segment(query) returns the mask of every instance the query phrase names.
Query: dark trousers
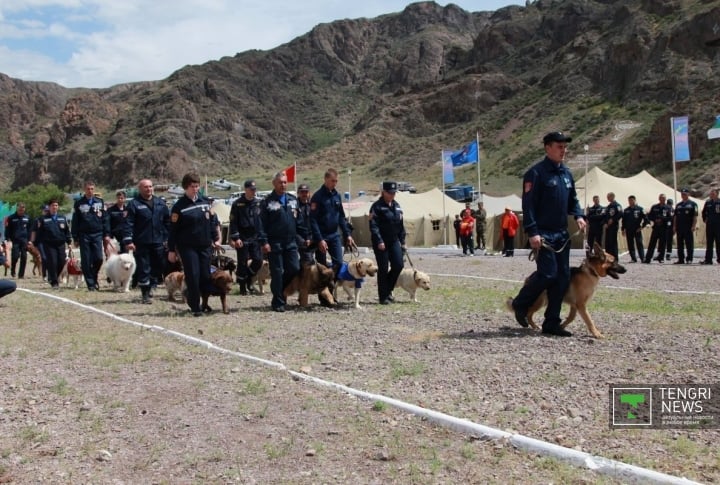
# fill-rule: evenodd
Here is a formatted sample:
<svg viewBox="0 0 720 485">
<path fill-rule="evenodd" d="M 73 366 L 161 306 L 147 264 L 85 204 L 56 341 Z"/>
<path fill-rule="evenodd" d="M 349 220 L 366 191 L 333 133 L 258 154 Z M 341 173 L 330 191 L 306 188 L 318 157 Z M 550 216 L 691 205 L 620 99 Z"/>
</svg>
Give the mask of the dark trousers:
<svg viewBox="0 0 720 485">
<path fill-rule="evenodd" d="M 187 289 L 187 303 L 191 311 L 195 313 L 202 311 L 200 302 L 201 294 L 201 288 L 207 288 L 211 285 L 210 272 L 211 246 L 206 247 L 179 247 L 177 250 L 181 258 L 183 266 L 184 278 Z"/>
<path fill-rule="evenodd" d="M 514 257 L 514 241 L 515 237 L 509 235 L 507 229 L 503 229 L 503 237 L 504 245 L 503 252 L 504 256 L 510 257 Z"/>
<path fill-rule="evenodd" d="M 12 253 L 11 258 L 11 271 L 12 275 L 16 275 L 20 278 L 24 278 L 25 271 L 27 262 L 27 242 L 23 241 L 13 241 Z M 16 274 L 16 266 L 19 260 L 20 264 L 18 272 Z"/>
<path fill-rule="evenodd" d="M 98 283 L 98 274 L 103 262 L 104 255 L 103 250 L 103 241 L 102 234 L 81 234 L 79 244 L 81 259 L 81 265 L 86 284 L 88 288 L 94 288 Z"/>
<path fill-rule="evenodd" d="M 677 244 L 678 260 L 681 262 L 692 262 L 694 254 L 694 234 L 691 228 L 677 228 Z"/>
<path fill-rule="evenodd" d="M 672 226 L 668 226 L 666 229 L 666 242 L 665 253 L 669 259 L 672 252 L 673 244 L 673 237 L 674 235 L 672 230 Z"/>
<path fill-rule="evenodd" d="M 590 248 L 593 248 L 595 241 L 603 248 L 603 223 L 598 224 L 591 224 L 587 227 L 589 227 L 587 239 L 587 243 Z"/>
<path fill-rule="evenodd" d="M 66 252 L 66 244 L 62 243 L 58 244 L 44 242 L 43 246 L 46 258 L 46 264 L 44 264 L 47 270 L 47 280 L 52 285 L 56 285 L 59 283 L 58 278 L 66 262 L 67 257 Z"/>
<path fill-rule="evenodd" d="M 329 236 L 323 236 L 323 238 L 326 242 L 328 246 L 327 252 L 316 251 L 315 257 L 318 262 L 328 267 L 332 267 L 336 275 L 338 272 L 343 261 L 343 253 L 344 249 L 339 232 Z M 328 254 L 330 259 L 332 261 L 328 261 Z"/>
<path fill-rule="evenodd" d="M 300 267 L 298 249 L 296 243 L 287 244 L 270 242 L 271 250 L 267 255 L 271 277 L 270 286 L 272 297 L 271 305 L 274 310 L 285 306 L 286 302 L 284 295 L 284 290 L 287 285 L 300 271 Z"/>
<path fill-rule="evenodd" d="M 527 309 L 533 304 L 543 291 L 547 291 L 548 303 L 545 311 L 543 328 L 547 329 L 558 328 L 561 322 L 560 315 L 562 301 L 570 282 L 570 268 L 569 263 L 570 243 L 564 244 L 569 238 L 568 232 L 541 234 L 546 243 L 553 247 L 555 252 L 543 247 L 538 251 L 536 259 L 537 270 L 532 274 L 513 301 L 513 307 L 520 309 Z"/>
<path fill-rule="evenodd" d="M 662 224 L 657 224 L 659 225 L 653 226 L 646 256 L 644 261 L 649 263 L 653 256 L 656 244 L 658 248 L 658 255 L 657 259 L 662 262 L 665 258 L 665 247 L 667 238 L 666 233 L 666 226 Z"/>
<path fill-rule="evenodd" d="M 605 238 L 604 245 L 600 245 L 604 247 L 605 251 L 613 255 L 617 261 L 618 257 L 618 244 L 617 239 L 618 227 L 617 223 L 613 223 L 605 229 Z"/>
<path fill-rule="evenodd" d="M 249 241 L 243 240 L 243 247 L 236 249 L 238 267 L 237 268 L 237 279 L 238 283 L 247 282 L 249 283 L 251 279 L 259 270 L 262 266 L 263 262 L 263 257 L 260 245 L 255 241 Z"/>
<path fill-rule="evenodd" d="M 399 276 L 404 266 L 402 250 L 399 240 L 392 242 L 385 242 L 385 250 L 382 251 L 374 247 L 374 252 L 378 268 L 377 276 L 378 290 L 378 296 L 380 301 L 386 300 L 392 292 Z"/>
<path fill-rule="evenodd" d="M 467 235 L 469 236 L 462 236 L 461 239 L 463 254 L 468 254 L 468 251 L 470 254 L 474 254 L 474 243 L 472 235 Z"/>
<path fill-rule="evenodd" d="M 0 279 L 0 298 L 1 298 L 15 291 L 17 286 L 15 282 L 11 280 L 5 279 Z"/>
<path fill-rule="evenodd" d="M 133 254 L 136 262 L 136 267 L 135 276 L 140 287 L 156 287 L 162 280 L 167 261 L 164 245 L 160 243 L 158 244 L 137 244 Z"/>
<path fill-rule="evenodd" d="M 486 245 L 485 236 L 485 226 L 483 225 L 477 225 L 476 228 L 476 238 L 477 248 L 480 249 L 485 249 Z"/>
<path fill-rule="evenodd" d="M 713 248 L 715 246 L 717 263 L 720 263 L 720 223 L 706 222 L 706 246 L 705 263 L 712 263 Z"/>
<path fill-rule="evenodd" d="M 461 237 L 459 231 L 457 231 L 455 232 L 456 240 L 456 245 L 459 249 L 461 246 Z"/>
<path fill-rule="evenodd" d="M 644 250 L 642 233 L 640 229 L 632 231 L 626 231 L 626 240 L 629 253 L 632 261 L 637 261 L 636 254 L 636 247 L 640 259 L 642 262 L 645 258 L 645 254 Z"/>
</svg>

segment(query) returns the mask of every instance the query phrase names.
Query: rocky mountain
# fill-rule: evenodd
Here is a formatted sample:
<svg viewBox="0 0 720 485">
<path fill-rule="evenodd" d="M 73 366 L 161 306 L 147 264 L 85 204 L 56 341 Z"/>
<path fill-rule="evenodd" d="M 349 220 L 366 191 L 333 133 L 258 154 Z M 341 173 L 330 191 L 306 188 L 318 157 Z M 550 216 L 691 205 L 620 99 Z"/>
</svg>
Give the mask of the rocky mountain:
<svg viewBox="0 0 720 485">
<path fill-rule="evenodd" d="M 519 175 L 540 153 L 539 138 L 551 128 L 570 132 L 580 144 L 588 144 L 591 160 L 617 176 L 645 169 L 662 178 L 671 173 L 670 116 L 690 115 L 692 163 L 680 170 L 680 178 L 700 193 L 714 181 L 720 161 L 720 145 L 707 140 L 705 133 L 720 110 L 717 76 L 720 64 L 720 48 L 711 44 L 720 36 L 720 6 L 713 0 L 539 0 L 490 12 L 467 12 L 456 6 L 422 2 L 411 4 L 404 11 L 371 19 L 344 20 L 319 25 L 306 34 L 270 51 L 248 51 L 198 66 L 186 66 L 161 81 L 120 85 L 105 89 L 67 89 L 51 83 L 19 81 L 0 74 L 0 160 L 3 182 L 17 188 L 39 181 L 76 189 L 86 177 L 112 188 L 134 183 L 143 176 L 174 183 L 190 168 L 219 175 L 268 173 L 296 162 L 305 170 L 347 166 L 366 179 L 412 179 L 420 189 L 437 184 L 439 154 L 443 148 L 456 148 L 480 135 L 487 191 L 492 192 L 492 181 Z"/>
</svg>

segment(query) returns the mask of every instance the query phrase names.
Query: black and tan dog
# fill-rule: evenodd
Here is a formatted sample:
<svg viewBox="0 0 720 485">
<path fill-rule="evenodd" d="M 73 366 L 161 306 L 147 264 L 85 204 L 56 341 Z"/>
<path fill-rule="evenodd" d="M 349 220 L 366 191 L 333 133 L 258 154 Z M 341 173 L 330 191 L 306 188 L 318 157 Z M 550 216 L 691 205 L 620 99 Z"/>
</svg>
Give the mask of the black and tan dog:
<svg viewBox="0 0 720 485">
<path fill-rule="evenodd" d="M 593 296 L 601 277 L 609 276 L 617 280 L 620 274 L 626 273 L 626 269 L 610 254 L 603 250 L 596 242 L 593 249 L 587 252 L 587 256 L 580 266 L 571 268 L 571 278 L 569 287 L 562 301 L 570 306 L 569 314 L 560 327 L 564 328 L 574 320 L 579 312 L 590 333 L 596 338 L 604 338 L 595 325 L 587 310 L 587 305 Z M 535 329 L 539 328 L 532 318 L 533 314 L 547 305 L 547 295 L 544 291 L 528 310 L 527 317 L 529 324 Z M 512 312 L 512 297 L 506 301 L 509 308 Z"/>
<path fill-rule="evenodd" d="M 333 270 L 320 263 L 304 264 L 301 268 L 300 273 L 294 277 L 284 290 L 284 295 L 286 300 L 295 293 L 299 293 L 299 305 L 306 308 L 309 304 L 308 299 L 309 294 L 318 294 L 320 299 L 325 306 L 334 306 L 336 302 L 333 296 L 332 291 L 335 276 Z"/>
<path fill-rule="evenodd" d="M 203 312 L 211 312 L 212 310 L 208 303 L 209 297 L 212 296 L 216 296 L 220 297 L 223 313 L 228 315 L 229 311 L 227 304 L 227 295 L 232 291 L 233 278 L 227 270 L 218 269 L 211 267 L 210 287 L 201 288 L 201 304 Z"/>
</svg>

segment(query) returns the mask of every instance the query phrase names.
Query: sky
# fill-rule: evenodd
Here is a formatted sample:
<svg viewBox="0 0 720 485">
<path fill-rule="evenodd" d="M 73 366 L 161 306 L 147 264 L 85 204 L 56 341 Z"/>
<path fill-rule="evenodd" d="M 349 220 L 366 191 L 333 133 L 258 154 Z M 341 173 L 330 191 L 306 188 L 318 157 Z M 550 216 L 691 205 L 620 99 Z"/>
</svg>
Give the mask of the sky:
<svg viewBox="0 0 720 485">
<path fill-rule="evenodd" d="M 308 32 L 318 24 L 340 19 L 370 18 L 403 10 L 411 1 L 381 0 L 141 0 L 0 0 L 0 72 L 16 79 L 55 82 L 66 87 L 102 88 L 121 83 L 164 79 L 185 65 L 200 64 L 253 49 L 269 50 Z M 436 1 L 440 5 L 455 4 L 468 11 L 492 11 L 510 4 L 524 5 L 525 1 L 501 0 L 456 0 L 452 2 Z"/>
</svg>

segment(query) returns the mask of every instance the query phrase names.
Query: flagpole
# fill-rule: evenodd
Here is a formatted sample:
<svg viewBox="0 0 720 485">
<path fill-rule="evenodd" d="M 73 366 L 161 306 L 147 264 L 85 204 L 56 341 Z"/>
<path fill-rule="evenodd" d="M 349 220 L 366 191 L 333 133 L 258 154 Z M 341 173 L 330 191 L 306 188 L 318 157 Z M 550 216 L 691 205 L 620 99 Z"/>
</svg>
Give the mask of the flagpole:
<svg viewBox="0 0 720 485">
<path fill-rule="evenodd" d="M 441 183 L 443 198 L 442 196 L 443 218 L 444 229 L 443 232 L 443 245 L 447 245 L 448 229 L 446 210 L 445 199 L 445 161 L 443 157 L 443 151 L 441 149 Z"/>
<path fill-rule="evenodd" d="M 671 132 L 671 139 L 672 159 L 673 179 L 674 201 L 677 201 L 677 183 L 676 160 L 675 133 L 674 132 L 674 117 L 671 117 L 670 121 L 671 129 L 670 134 Z"/>
<path fill-rule="evenodd" d="M 478 188 L 478 201 L 482 200 L 481 182 L 480 159 L 479 129 L 476 133 L 477 153 L 477 166 Z"/>
<path fill-rule="evenodd" d="M 295 192 L 297 195 L 297 190 L 298 184 L 297 180 L 298 180 L 297 166 L 297 162 L 295 159 L 294 164 L 294 184 Z"/>
</svg>

